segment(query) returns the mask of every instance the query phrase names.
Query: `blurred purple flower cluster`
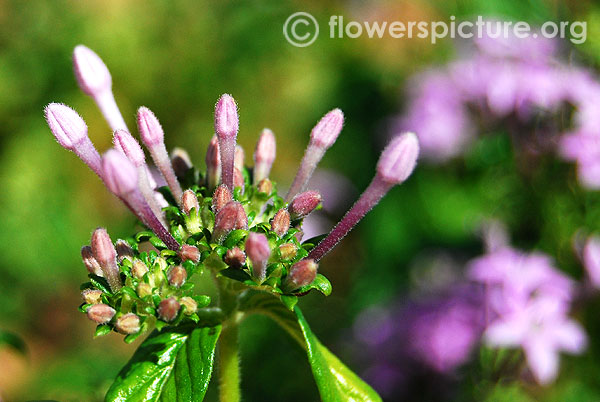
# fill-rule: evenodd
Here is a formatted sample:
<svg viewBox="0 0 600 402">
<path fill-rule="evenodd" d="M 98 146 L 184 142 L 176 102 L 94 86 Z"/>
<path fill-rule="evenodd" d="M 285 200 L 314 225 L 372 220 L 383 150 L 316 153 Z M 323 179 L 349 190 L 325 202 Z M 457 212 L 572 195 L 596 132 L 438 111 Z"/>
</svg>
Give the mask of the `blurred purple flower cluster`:
<svg viewBox="0 0 600 402">
<path fill-rule="evenodd" d="M 432 161 L 441 162 L 463 153 L 478 133 L 497 125 L 503 125 L 515 136 L 519 144 L 530 144 L 526 137 L 533 136 L 536 142 L 527 150 L 535 152 L 556 149 L 563 159 L 577 161 L 580 182 L 587 188 L 600 188 L 600 115 L 596 112 L 600 106 L 600 83 L 592 73 L 561 56 L 559 42 L 540 36 L 528 39 L 487 37 L 475 41 L 459 51 L 460 58 L 442 67 L 417 76 L 412 82 L 407 113 L 394 124 L 394 133 L 401 129 L 418 133 L 423 157 Z M 568 105 L 573 107 L 571 127 L 564 127 L 560 112 L 569 110 Z"/>
</svg>

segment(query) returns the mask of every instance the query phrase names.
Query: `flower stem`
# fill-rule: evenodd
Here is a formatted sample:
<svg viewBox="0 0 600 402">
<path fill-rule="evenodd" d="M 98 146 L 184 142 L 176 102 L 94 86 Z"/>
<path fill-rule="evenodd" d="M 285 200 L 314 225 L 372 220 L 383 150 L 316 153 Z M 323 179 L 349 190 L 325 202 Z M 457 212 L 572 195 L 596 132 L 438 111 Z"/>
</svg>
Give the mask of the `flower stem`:
<svg viewBox="0 0 600 402">
<path fill-rule="evenodd" d="M 219 390 L 221 402 L 237 402 L 241 400 L 240 381 L 240 363 L 239 352 L 238 331 L 239 325 L 234 319 L 229 319 L 224 323 L 219 342 L 219 350 L 218 354 L 219 364 Z"/>
</svg>

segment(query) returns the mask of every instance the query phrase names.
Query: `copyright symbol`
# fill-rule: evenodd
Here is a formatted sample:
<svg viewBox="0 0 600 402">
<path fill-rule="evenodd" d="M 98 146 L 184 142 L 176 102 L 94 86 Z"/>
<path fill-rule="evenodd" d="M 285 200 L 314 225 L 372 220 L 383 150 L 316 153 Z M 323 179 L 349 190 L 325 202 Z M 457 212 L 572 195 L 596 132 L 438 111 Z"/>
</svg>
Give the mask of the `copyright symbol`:
<svg viewBox="0 0 600 402">
<path fill-rule="evenodd" d="M 306 12 L 296 12 L 287 18 L 283 26 L 283 33 L 287 41 L 294 46 L 299 47 L 306 47 L 312 44 L 317 39 L 319 32 L 319 26 L 315 18 L 310 14 Z"/>
</svg>

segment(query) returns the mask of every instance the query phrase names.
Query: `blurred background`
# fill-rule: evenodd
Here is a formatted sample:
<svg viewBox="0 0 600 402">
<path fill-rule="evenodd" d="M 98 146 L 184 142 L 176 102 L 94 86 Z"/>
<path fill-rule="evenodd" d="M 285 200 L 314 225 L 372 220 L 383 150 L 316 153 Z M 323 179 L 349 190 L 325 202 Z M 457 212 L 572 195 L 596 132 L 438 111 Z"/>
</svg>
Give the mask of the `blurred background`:
<svg viewBox="0 0 600 402">
<path fill-rule="evenodd" d="M 272 175 L 284 188 L 292 181 L 312 127 L 325 112 L 339 106 L 347 116 L 343 133 L 320 165 L 319 186 L 337 199 L 315 224 L 327 231 L 371 180 L 379 153 L 389 137 L 390 119 L 406 110 L 407 82 L 412 75 L 455 58 L 455 45 L 449 38 L 433 45 L 426 39 L 330 39 L 325 33 L 330 14 L 356 20 L 448 20 L 450 15 L 468 19 L 478 15 L 540 24 L 547 20 L 588 21 L 588 42 L 575 46 L 568 43 L 569 55 L 593 70 L 600 62 L 600 5 L 592 1 L 523 0 L 407 1 L 166 1 L 154 0 L 42 1 L 1 0 L 0 13 L 0 328 L 19 335 L 27 345 L 24 355 L 9 347 L 0 347 L 0 395 L 7 401 L 41 400 L 98 401 L 136 346 L 123 344 L 121 336 L 110 335 L 93 341 L 94 326 L 76 310 L 80 303 L 79 286 L 87 277 L 79 252 L 97 226 L 105 226 L 115 238 L 129 235 L 134 222 L 130 215 L 77 158 L 57 145 L 43 119 L 43 107 L 50 102 L 63 102 L 75 108 L 86 120 L 93 143 L 102 151 L 110 147 L 111 133 L 92 100 L 79 91 L 72 72 L 71 53 L 76 44 L 85 44 L 100 54 L 112 73 L 114 94 L 129 126 L 133 128 L 136 109 L 143 104 L 155 112 L 165 129 L 167 147 L 186 147 L 197 166 L 204 167 L 204 153 L 213 131 L 213 106 L 221 93 L 231 93 L 240 105 L 240 141 L 249 156 L 262 127 L 269 127 L 276 133 L 279 151 Z M 525 249 L 537 248 L 554 256 L 561 268 L 578 279 L 583 272 L 572 249 L 572 236 L 582 226 L 590 231 L 600 229 L 600 196 L 579 189 L 572 166 L 549 159 L 533 176 L 523 177 L 515 165 L 510 142 L 499 128 L 498 135 L 479 140 L 465 156 L 440 166 L 423 163 L 406 184 L 393 190 L 332 254 L 323 260 L 320 269 L 333 283 L 334 291 L 328 299 L 312 293 L 300 302 L 317 336 L 349 366 L 364 375 L 371 364 L 354 339 L 365 311 L 375 314 L 385 306 L 401 303 L 425 283 L 430 283 L 484 251 L 478 232 L 482 222 L 491 217 L 505 222 L 514 244 Z M 550 388 L 530 390 L 500 383 L 486 383 L 474 391 L 468 367 L 448 375 L 421 370 L 418 378 L 406 382 L 400 394 L 387 393 L 388 400 L 556 400 L 600 400 L 599 323 L 592 304 L 581 317 L 592 343 L 584 357 L 564 359 L 560 379 Z M 267 318 L 253 317 L 243 324 L 243 388 L 246 401 L 281 400 L 318 400 L 318 394 L 302 350 Z M 322 34 L 312 46 L 297 49 L 283 39 L 282 24 L 295 11 L 309 11 L 321 24 Z M 207 400 L 216 397 L 212 385 Z"/>
</svg>

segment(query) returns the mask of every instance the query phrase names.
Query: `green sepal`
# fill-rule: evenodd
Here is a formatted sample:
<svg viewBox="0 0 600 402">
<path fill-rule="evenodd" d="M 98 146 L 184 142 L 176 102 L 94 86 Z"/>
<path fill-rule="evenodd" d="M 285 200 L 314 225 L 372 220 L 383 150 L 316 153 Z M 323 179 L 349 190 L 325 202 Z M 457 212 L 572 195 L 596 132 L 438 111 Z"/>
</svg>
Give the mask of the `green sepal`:
<svg viewBox="0 0 600 402">
<path fill-rule="evenodd" d="M 304 294 L 308 292 L 313 289 L 317 290 L 326 296 L 330 295 L 332 291 L 332 286 L 329 280 L 325 276 L 321 274 L 317 274 L 314 281 L 308 285 L 302 287 L 298 289 L 293 292 L 295 294 Z"/>
<path fill-rule="evenodd" d="M 106 293 L 112 294 L 110 287 L 107 281 L 103 278 L 99 276 L 93 274 L 89 274 L 88 276 L 92 285 L 97 289 L 98 289 Z"/>
<path fill-rule="evenodd" d="M 281 301 L 285 306 L 285 307 L 291 311 L 293 311 L 293 310 L 296 305 L 298 301 L 298 297 L 293 295 L 281 295 L 280 297 Z"/>
<path fill-rule="evenodd" d="M 167 249 L 167 247 L 163 241 L 157 237 L 155 236 L 153 236 L 149 238 L 149 242 L 156 248 L 160 250 Z"/>
<path fill-rule="evenodd" d="M 142 231 L 137 233 L 135 236 L 135 240 L 139 243 L 139 242 L 146 241 L 152 237 L 155 236 L 153 232 L 149 230 L 145 230 L 147 231 Z"/>
<path fill-rule="evenodd" d="M 103 324 L 97 326 L 94 334 L 94 338 L 106 335 L 112 331 L 112 327 L 108 325 Z"/>
<path fill-rule="evenodd" d="M 229 233 L 223 243 L 223 246 L 228 249 L 232 248 L 238 245 L 241 241 L 243 239 L 248 236 L 248 230 L 239 229 L 238 230 L 234 230 Z"/>
</svg>

